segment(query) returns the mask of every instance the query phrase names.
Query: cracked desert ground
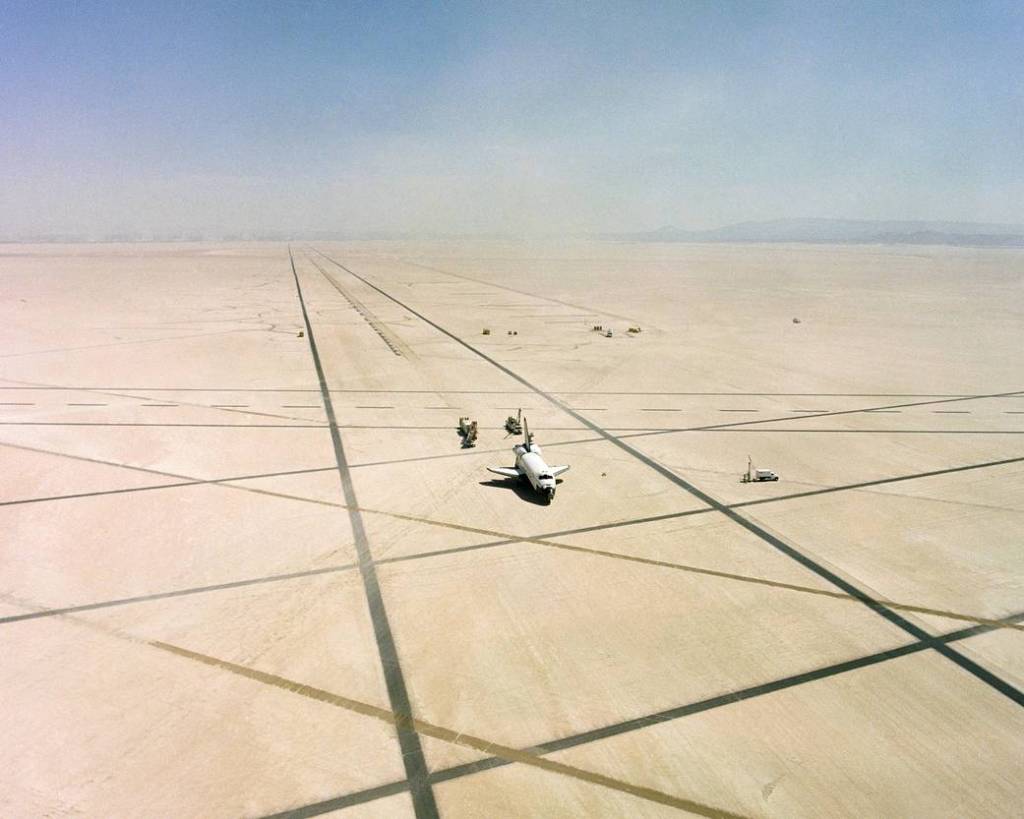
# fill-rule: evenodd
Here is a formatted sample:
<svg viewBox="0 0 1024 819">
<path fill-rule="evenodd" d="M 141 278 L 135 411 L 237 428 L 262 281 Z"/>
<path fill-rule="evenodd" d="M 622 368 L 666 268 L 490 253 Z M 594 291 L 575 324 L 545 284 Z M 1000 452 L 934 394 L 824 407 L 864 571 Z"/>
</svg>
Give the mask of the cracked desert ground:
<svg viewBox="0 0 1024 819">
<path fill-rule="evenodd" d="M 0 246 L 0 712 L 0 814 L 9 817 L 265 817 L 271 815 L 365 817 L 738 816 L 1013 816 L 1024 803 L 1024 252 L 915 247 L 300 242 L 294 244 Z M 513 460 L 503 420 L 521 406 L 549 464 L 570 464 L 551 506 L 485 471 Z M 778 483 L 740 483 L 748 458 L 782 475 Z M 479 420 L 477 448 L 460 449 L 458 417 Z"/>
</svg>

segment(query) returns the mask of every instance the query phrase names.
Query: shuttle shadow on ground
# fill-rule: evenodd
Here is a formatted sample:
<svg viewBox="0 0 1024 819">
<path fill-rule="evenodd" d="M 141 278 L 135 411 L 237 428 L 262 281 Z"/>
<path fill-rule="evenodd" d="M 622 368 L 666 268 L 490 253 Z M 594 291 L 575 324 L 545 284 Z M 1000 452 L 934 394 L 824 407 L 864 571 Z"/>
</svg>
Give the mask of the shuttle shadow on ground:
<svg viewBox="0 0 1024 819">
<path fill-rule="evenodd" d="M 481 481 L 480 486 L 509 489 L 515 492 L 520 499 L 537 505 L 546 506 L 551 504 L 542 493 L 536 491 L 524 480 L 511 478 L 505 479 L 497 478 L 497 479 Z M 563 481 L 560 479 L 556 479 L 556 485 L 560 485 Z"/>
</svg>

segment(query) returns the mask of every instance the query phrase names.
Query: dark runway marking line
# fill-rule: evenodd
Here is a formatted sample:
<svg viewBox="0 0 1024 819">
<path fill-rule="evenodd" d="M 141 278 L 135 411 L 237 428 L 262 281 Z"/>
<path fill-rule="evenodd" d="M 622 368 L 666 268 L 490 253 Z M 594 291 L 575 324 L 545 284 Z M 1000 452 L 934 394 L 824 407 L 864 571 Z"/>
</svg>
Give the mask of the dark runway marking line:
<svg viewBox="0 0 1024 819">
<path fill-rule="evenodd" d="M 646 412 L 680 412 L 681 410 L 677 408 L 641 408 L 641 411 Z M 585 411 L 587 408 L 574 408 L 580 411 Z M 742 410 L 734 410 L 737 411 L 744 411 Z"/>
<path fill-rule="evenodd" d="M 649 396 L 665 395 L 678 396 L 699 396 L 784 397 L 856 397 L 933 398 L 939 399 L 970 400 L 981 397 L 1006 398 L 1024 398 L 1024 393 L 1016 392 L 986 395 L 954 394 L 898 394 L 870 393 L 769 393 L 723 392 L 623 391 L 585 391 L 559 390 L 552 393 L 558 395 L 626 395 Z M 159 391 L 184 392 L 305 392 L 320 393 L 318 388 L 271 387 L 267 388 L 239 387 L 178 387 L 102 386 L 0 386 L 0 392 L 9 390 L 48 391 L 134 391 L 150 392 Z M 439 389 L 388 389 L 330 388 L 331 393 L 372 393 L 385 394 L 394 393 L 417 394 L 534 394 L 529 390 L 491 390 Z"/>
<path fill-rule="evenodd" d="M 1024 411 L 1005 411 L 1004 414 L 1024 414 Z"/>
<path fill-rule="evenodd" d="M 863 411 L 866 413 L 901 413 L 901 410 L 879 409 L 868 409 Z"/>
<path fill-rule="evenodd" d="M 911 474 L 878 479 L 777 496 L 740 502 L 731 506 L 736 508 L 832 493 L 914 480 L 1024 462 L 1024 456 L 1010 458 L 946 468 Z"/>
<path fill-rule="evenodd" d="M 534 746 L 529 749 L 542 754 L 552 753 L 715 709 L 860 669 L 989 632 L 997 626 L 979 625 L 935 637 L 928 635 L 916 642 L 855 659 L 834 664 L 662 711 Z M 493 758 L 470 763 L 434 773 L 437 781 L 444 781 L 506 764 L 504 760 Z M 1024 619 L 1023 615 L 1017 614 L 1005 620 L 1010 622 Z"/>
<path fill-rule="evenodd" d="M 395 563 L 524 543 L 528 543 L 722 578 L 765 586 L 859 602 L 845 594 L 751 576 L 737 574 L 554 542 L 546 538 L 584 533 L 717 511 L 707 507 L 686 511 L 553 532 L 540 535 L 513 536 L 505 533 L 372 509 L 360 510 L 368 513 L 385 515 L 411 521 L 501 538 L 494 541 L 393 557 L 376 560 L 377 565 Z M 237 486 L 227 483 L 262 478 L 335 471 L 336 467 L 318 468 L 239 476 L 209 480 L 191 479 L 176 483 L 84 494 L 109 494 L 203 484 L 221 485 L 272 496 L 344 508 L 341 504 Z M 1019 457 L 867 482 L 751 501 L 732 506 L 752 505 L 870 485 L 908 480 L 1024 461 L 1024 457 Z M 954 612 L 885 600 L 885 604 L 897 609 L 941 616 L 976 623 L 988 624 L 1000 622 Z M 12 504 L 63 499 L 76 495 L 8 502 Z M 7 444 L 15 448 L 48 454 L 59 454 L 33 448 Z M 91 608 L 122 604 L 122 600 L 108 603 L 89 604 Z M 63 609 L 33 615 L 37 617 L 63 613 Z M 85 458 L 90 461 L 115 466 L 119 464 Z M 170 473 L 157 473 L 169 477 L 186 477 Z M 154 471 L 136 467 L 127 468 L 150 472 Z M 1022 629 L 1016 625 L 1004 627 Z M 270 582 L 259 579 L 251 582 Z M 348 569 L 340 566 L 337 571 Z"/>
<path fill-rule="evenodd" d="M 358 409 L 393 409 L 396 407 L 389 405 L 356 405 L 355 408 Z"/>
<path fill-rule="evenodd" d="M 738 815 L 684 798 L 549 759 L 529 749 L 519 749 L 402 714 L 398 714 L 378 706 L 225 660 L 160 641 L 156 640 L 147 643 L 152 647 L 294 694 L 384 722 L 395 727 L 399 733 L 422 734 L 444 742 L 494 755 L 508 764 L 516 763 L 558 774 L 707 817 L 720 817 L 724 819 L 740 819 Z M 308 808 L 300 807 L 276 816 L 309 816 Z M 410 783 L 414 804 L 418 809 L 416 783 Z M 370 789 L 379 794 L 389 784 Z M 423 786 L 429 789 L 431 785 L 428 775 Z"/>
<path fill-rule="evenodd" d="M 243 428 L 250 429 L 254 428 L 295 429 L 323 429 L 328 427 L 322 424 L 249 424 L 245 423 L 231 424 L 205 423 L 153 423 L 131 422 L 11 422 L 3 421 L 0 425 L 7 426 L 85 426 L 108 427 L 181 427 L 204 428 Z"/>
<path fill-rule="evenodd" d="M 394 355 L 415 358 L 410 348 L 393 332 L 388 328 L 388 323 L 382 320 L 365 304 L 346 290 L 313 259 L 308 259 L 334 289 L 348 301 L 350 305 L 362 318 Z"/>
<path fill-rule="evenodd" d="M 0 391 L 11 390 L 46 391 L 127 391 L 150 392 L 218 392 L 224 393 L 233 392 L 306 392 L 319 393 L 318 388 L 301 388 L 207 387 L 167 386 L 156 387 L 150 386 L 48 386 L 0 386 Z M 373 392 L 373 390 L 355 390 L 361 392 Z"/>
<path fill-rule="evenodd" d="M 217 404 L 215 405 L 210 405 L 211 408 L 246 408 L 251 406 L 247 404 L 244 405 L 240 404 Z"/>
<path fill-rule="evenodd" d="M 717 410 L 720 412 L 749 413 L 756 413 L 760 411 L 756 409 L 723 409 L 721 408 Z"/>
<path fill-rule="evenodd" d="M 631 395 L 646 396 L 661 395 L 707 397 L 726 397 L 730 396 L 745 397 L 845 397 L 854 398 L 877 397 L 904 398 L 949 398 L 960 399 L 976 397 L 969 394 L 938 394 L 836 393 L 792 392 L 743 392 L 735 391 L 723 392 L 701 391 L 583 391 L 563 390 L 556 393 L 562 395 L 592 394 L 597 395 Z"/>
<path fill-rule="evenodd" d="M 96 388 L 82 388 L 83 390 L 94 393 L 121 398 L 125 398 L 141 402 L 141 407 L 156 403 L 155 399 L 148 395 L 138 395 L 135 389 L 131 394 L 122 392 L 113 392 L 109 390 L 103 390 Z M 229 409 L 224 410 L 230 413 L 241 413 L 247 415 L 252 415 L 275 419 L 290 420 L 302 420 L 268 413 L 255 411 L 250 409 Z M 185 404 L 185 406 L 194 407 L 209 408 L 207 404 Z M 33 387 L 40 388 L 46 388 L 52 385 L 34 384 Z M 97 405 L 108 406 L 106 402 L 100 404 L 96 401 Z M 159 405 L 166 405 L 170 402 L 163 401 Z M 230 405 L 234 406 L 248 406 L 246 405 Z"/>
<path fill-rule="evenodd" d="M 330 798 L 316 803 L 311 803 L 276 813 L 263 815 L 258 819 L 306 819 L 334 812 L 338 810 L 371 802 L 408 791 L 408 783 L 404 780 L 398 780 L 387 784 Z"/>
<path fill-rule="evenodd" d="M 727 506 L 638 449 L 616 437 L 550 394 L 544 391 L 513 371 L 370 282 L 324 254 L 316 251 L 322 256 L 434 328 L 563 411 L 706 505 L 712 507 L 771 547 L 842 591 L 858 599 L 862 604 L 893 625 L 918 639 L 928 638 L 927 632 L 881 603 L 852 582 L 845 579 L 790 544 L 777 537 L 753 521 Z M 1024 692 L 1004 680 L 969 658 L 944 644 L 935 644 L 935 650 L 965 671 L 1021 706 L 1024 706 Z M 972 399 L 945 399 L 949 401 Z M 1008 392 L 999 395 L 1017 394 Z"/>
<path fill-rule="evenodd" d="M 634 319 L 616 314 L 592 309 L 588 307 L 545 296 L 538 295 L 499 284 L 455 273 L 409 260 L 404 260 L 406 264 L 456 278 L 495 288 L 541 300 L 550 302 L 579 311 L 586 315 L 602 315 L 633 323 Z M 494 304 L 498 307 L 519 306 L 537 308 L 535 304 L 516 305 Z M 314 248 L 317 253 L 334 263 L 334 260 Z"/>
<path fill-rule="evenodd" d="M 577 410 L 582 411 L 607 411 L 607 408 L 601 407 L 576 407 Z M 672 411 L 678 411 L 677 409 Z"/>
<path fill-rule="evenodd" d="M 282 408 L 309 408 L 322 409 L 321 405 L 281 405 Z"/>
<path fill-rule="evenodd" d="M 517 539 L 511 539 L 397 557 L 385 562 L 398 562 L 498 547 L 523 542 L 568 551 L 631 562 L 727 580 L 850 602 L 859 603 L 859 599 L 841 591 L 828 590 L 754 576 L 735 573 L 581 546 L 572 545 L 534 537 L 525 536 Z M 903 603 L 886 599 L 878 601 L 900 611 L 932 615 L 978 624 L 992 625 L 1020 630 L 1024 627 L 1013 625 L 1002 626 L 995 620 L 935 608 Z M 702 509 L 694 512 L 707 512 L 716 510 Z"/>
<path fill-rule="evenodd" d="M 951 398 L 929 401 L 899 404 L 886 407 L 863 408 L 835 411 L 825 411 L 810 415 L 774 417 L 743 422 L 739 422 L 655 431 L 633 435 L 617 436 L 621 439 L 686 432 L 731 431 L 737 428 L 748 428 L 765 424 L 790 421 L 801 421 L 810 418 L 830 417 L 893 410 L 897 407 L 913 407 L 976 400 L 984 398 L 1016 397 L 1019 393 L 1000 393 L 968 396 L 960 398 Z M 806 431 L 801 426 L 788 429 L 771 431 L 790 431 L 795 432 Z M 879 432 L 885 430 L 838 430 L 836 431 Z M 910 430 L 896 430 L 901 433 Z"/>
<path fill-rule="evenodd" d="M 80 402 L 68 402 L 65 406 L 110 406 L 106 403 Z"/>
<path fill-rule="evenodd" d="M 537 536 L 525 536 L 379 559 L 375 561 L 378 566 L 526 543 L 586 554 L 672 569 L 712 577 L 853 602 L 859 602 L 843 593 L 751 576 L 578 546 L 553 542 Z M 343 565 L 237 581 L 220 584 L 112 600 L 61 608 L 45 609 L 27 614 L 0 617 L 0 624 L 131 604 L 172 597 L 183 596 L 230 588 L 269 583 L 321 574 L 338 573 L 358 569 L 358 564 Z M 886 600 L 886 604 L 900 610 L 932 615 L 1000 628 L 1024 630 L 1024 626 L 945 610 Z M 462 528 L 451 524 L 410 517 L 406 519 L 457 529 Z M 692 512 L 699 513 L 715 510 L 701 509 Z M 376 510 L 366 509 L 367 513 L 381 513 Z M 341 504 L 327 504 L 343 508 Z M 471 531 L 485 532 L 467 527 Z"/>
<path fill-rule="evenodd" d="M 59 608 L 45 609 L 23 614 L 0 617 L 0 625 L 55 616 L 65 615 L 127 605 L 245 587 L 348 571 L 358 568 L 358 564 L 331 566 L 321 568 L 267 576 L 177 590 L 149 594 Z"/>
<path fill-rule="evenodd" d="M 0 501 L 0 507 L 113 495 L 195 486 L 224 484 L 241 481 L 310 474 L 335 470 L 335 467 L 315 468 L 243 475 L 212 479 L 195 479 L 191 478 L 168 483 L 66 494 Z M 171 473 L 164 473 L 124 464 L 119 464 L 91 459 L 84 459 L 91 462 L 130 469 L 144 471 L 150 474 L 161 474 L 170 477 L 178 477 Z M 30 451 L 54 454 L 30 448 L 24 448 Z"/>
<path fill-rule="evenodd" d="M 265 815 L 259 819 L 305 819 L 316 816 L 403 793 L 408 790 L 408 784 L 404 779 L 394 782 L 326 800 L 320 803 L 290 809 L 277 813 Z"/>
<path fill-rule="evenodd" d="M 338 473 L 358 556 L 359 568 L 370 613 L 392 714 L 394 718 L 404 766 L 417 819 L 436 819 L 439 814 L 432 788 L 427 778 L 428 770 L 418 733 L 412 726 L 412 709 L 393 636 L 384 603 L 362 516 L 357 507 L 357 500 L 332 401 L 290 246 L 289 258 L 309 345 L 321 392 L 321 397 L 328 420 Z"/>
<path fill-rule="evenodd" d="M 527 543 L 578 553 L 632 562 L 771 588 L 815 595 L 851 602 L 860 602 L 844 593 L 763 578 L 598 549 L 556 542 L 544 538 L 610 528 L 625 524 L 680 517 L 716 511 L 704 508 L 639 520 L 552 533 L 542 536 L 516 536 L 505 533 L 378 510 L 364 508 L 360 510 L 369 514 L 380 514 L 399 519 L 479 534 L 502 537 L 499 540 L 378 559 L 375 564 L 382 565 L 451 555 L 518 544 Z M 898 610 L 939 616 L 979 624 L 998 624 L 1000 621 L 945 610 L 888 600 L 879 601 Z M 301 500 L 341 508 L 345 505 L 254 489 L 249 491 L 295 500 Z M 92 609 L 143 601 L 148 597 L 89 604 Z M 67 613 L 70 609 L 56 609 L 33 614 L 33 618 Z M 237 586 L 258 582 L 270 582 L 274 579 L 260 578 L 253 581 L 238 581 Z M 331 571 L 344 571 L 358 567 L 358 563 L 347 566 L 337 567 Z M 332 467 L 300 472 L 322 472 L 336 470 Z M 221 481 L 197 481 L 183 484 L 204 483 L 221 484 Z M 1004 625 L 1000 627 L 1024 630 L 1020 625 Z M 202 587 L 186 593 L 193 593 L 210 589 Z M 168 488 L 169 484 L 150 488 Z M 284 575 L 279 579 L 289 579 L 292 575 Z M 263 476 L 247 476 L 254 479 Z M 25 616 L 14 619 L 30 619 Z"/>
<path fill-rule="evenodd" d="M 404 430 L 447 430 L 457 428 L 455 424 L 441 424 L 425 425 L 409 424 L 405 425 L 399 424 L 337 424 L 340 429 Z M 662 432 L 666 429 L 659 427 L 614 427 L 618 430 L 654 432 Z M 563 431 L 570 432 L 585 431 L 584 427 L 544 427 L 549 431 Z M 504 426 L 479 425 L 478 429 L 492 431 L 505 430 Z M 450 412 L 457 412 L 459 408 L 451 408 Z M 553 443 L 546 446 L 553 446 Z"/>
<path fill-rule="evenodd" d="M 33 402 L 0 402 L 0 406 L 34 406 L 37 405 Z"/>
<path fill-rule="evenodd" d="M 814 409 L 793 409 L 788 412 L 799 413 L 813 413 L 830 412 L 830 410 Z"/>
<path fill-rule="evenodd" d="M 933 410 L 932 413 L 935 414 L 970 414 L 972 411 L 948 410 Z"/>
<path fill-rule="evenodd" d="M 350 468 L 365 467 L 375 467 L 395 465 L 442 459 L 460 458 L 485 454 L 500 454 L 509 452 L 509 447 L 501 447 L 503 448 L 487 449 L 474 448 L 470 450 L 459 449 L 455 451 L 441 454 L 386 460 L 367 462 L 352 464 Z M 596 442 L 603 439 L 591 438 L 573 442 L 574 443 L 581 443 L 585 441 Z M 444 427 L 444 429 L 453 429 L 453 427 Z M 558 446 L 556 444 L 547 446 Z"/>
<path fill-rule="evenodd" d="M 982 430 L 960 429 L 859 429 L 825 428 L 735 428 L 733 429 L 680 429 L 674 431 L 681 432 L 766 433 L 781 433 L 802 434 L 806 433 L 849 434 L 980 434 L 1011 435 L 1024 434 L 1018 430 Z M 643 437 L 660 433 L 656 431 L 621 437 Z"/>
<path fill-rule="evenodd" d="M 391 564 L 435 557 L 444 556 L 517 544 L 523 542 L 537 542 L 533 540 L 528 541 L 518 538 L 509 538 L 481 543 L 435 550 L 380 559 L 376 561 L 378 565 Z"/>
<path fill-rule="evenodd" d="M 707 698 L 680 706 L 531 746 L 525 750 L 541 756 L 683 718 L 782 691 L 915 654 L 934 647 L 938 643 L 947 644 L 987 633 L 996 627 L 983 625 L 963 629 L 884 651 Z M 292 816 L 311 817 L 325 814 L 343 807 L 369 802 L 394 793 L 390 790 L 380 793 L 384 789 L 408 787 L 403 780 L 310 804 L 263 819 L 281 819 Z M 429 776 L 434 785 L 511 764 L 507 759 L 492 755 L 487 758 L 435 771 Z M 1024 619 L 1024 615 L 1017 614 L 1003 619 L 1004 624 Z"/>
<path fill-rule="evenodd" d="M 172 408 L 180 406 L 176 404 L 142 404 L 139 406 L 150 408 Z"/>
<path fill-rule="evenodd" d="M 90 345 L 29 351 L 18 353 L 0 354 L 0 358 L 24 357 L 60 353 L 64 353 L 112 347 L 165 342 L 191 339 L 236 333 L 253 332 L 248 328 L 237 328 L 235 329 L 196 334 L 165 337 L 137 339 Z"/>
</svg>

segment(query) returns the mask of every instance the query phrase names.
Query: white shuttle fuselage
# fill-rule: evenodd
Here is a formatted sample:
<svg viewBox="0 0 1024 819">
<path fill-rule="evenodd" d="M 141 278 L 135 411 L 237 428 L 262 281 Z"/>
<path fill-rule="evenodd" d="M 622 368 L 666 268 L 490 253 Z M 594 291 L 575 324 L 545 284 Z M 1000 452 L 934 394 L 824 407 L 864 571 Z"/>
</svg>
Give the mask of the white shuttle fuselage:
<svg viewBox="0 0 1024 819">
<path fill-rule="evenodd" d="M 488 470 L 503 477 L 525 479 L 535 491 L 543 494 L 549 502 L 554 498 L 557 476 L 569 470 L 569 465 L 549 467 L 544 460 L 540 446 L 534 443 L 524 420 L 524 442 L 513 447 L 516 458 L 514 467 L 488 467 Z"/>
</svg>

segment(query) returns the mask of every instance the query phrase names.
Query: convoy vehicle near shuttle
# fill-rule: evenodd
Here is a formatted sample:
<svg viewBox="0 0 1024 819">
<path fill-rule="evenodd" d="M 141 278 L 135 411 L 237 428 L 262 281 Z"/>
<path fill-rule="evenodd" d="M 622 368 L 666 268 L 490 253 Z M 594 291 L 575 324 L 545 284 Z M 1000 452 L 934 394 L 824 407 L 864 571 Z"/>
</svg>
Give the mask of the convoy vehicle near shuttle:
<svg viewBox="0 0 1024 819">
<path fill-rule="evenodd" d="M 525 417 L 523 418 L 524 442 L 513 447 L 516 458 L 514 467 L 488 467 L 489 471 L 503 477 L 527 481 L 535 492 L 542 493 L 549 504 L 554 497 L 556 489 L 556 478 L 570 469 L 569 465 L 548 466 L 543 459 L 541 448 L 533 442 L 533 437 L 529 430 Z"/>
</svg>

